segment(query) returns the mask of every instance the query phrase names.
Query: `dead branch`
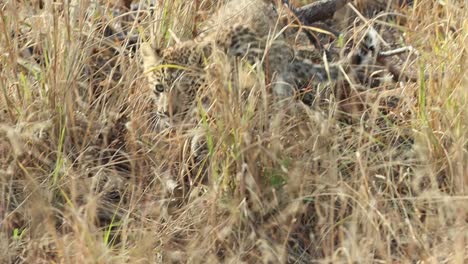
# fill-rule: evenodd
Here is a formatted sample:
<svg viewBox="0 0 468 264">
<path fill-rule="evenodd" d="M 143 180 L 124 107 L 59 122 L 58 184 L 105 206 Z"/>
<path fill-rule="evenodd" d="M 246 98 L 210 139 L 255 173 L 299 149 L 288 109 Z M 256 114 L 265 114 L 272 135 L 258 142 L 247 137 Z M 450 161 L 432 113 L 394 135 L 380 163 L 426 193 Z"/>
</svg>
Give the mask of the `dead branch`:
<svg viewBox="0 0 468 264">
<path fill-rule="evenodd" d="M 334 13 L 352 0 L 321 0 L 292 10 L 303 24 L 309 25 L 315 22 L 322 21 L 333 17 Z"/>
<path fill-rule="evenodd" d="M 417 55 L 417 50 L 410 46 L 399 48 L 392 50 L 379 52 L 377 56 L 377 62 L 386 67 L 389 72 L 393 75 L 393 80 L 396 81 L 413 82 L 417 82 L 420 77 L 411 72 L 404 72 L 400 65 L 396 65 L 387 59 L 389 57 L 398 55 L 402 53 L 409 52 L 415 52 Z M 429 79 L 429 76 L 426 74 L 423 75 L 425 80 Z M 436 81 L 438 78 L 437 76 L 432 76 Z"/>
</svg>

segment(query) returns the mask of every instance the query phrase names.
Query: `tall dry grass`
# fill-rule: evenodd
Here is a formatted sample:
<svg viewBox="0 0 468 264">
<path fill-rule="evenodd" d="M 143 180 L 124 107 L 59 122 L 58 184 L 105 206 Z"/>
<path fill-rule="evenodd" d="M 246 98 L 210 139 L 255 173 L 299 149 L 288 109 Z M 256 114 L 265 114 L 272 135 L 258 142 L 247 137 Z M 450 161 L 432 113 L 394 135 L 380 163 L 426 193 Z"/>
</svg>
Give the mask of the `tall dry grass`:
<svg viewBox="0 0 468 264">
<path fill-rule="evenodd" d="M 216 9 L 214 1 L 167 1 L 156 11 L 129 12 L 138 17 L 137 22 L 113 11 L 114 3 L 88 1 L 40 2 L 3 1 L 0 5 L 0 161 L 0 259 L 2 263 L 155 263 L 188 262 L 349 263 L 464 263 L 468 262 L 467 149 L 467 14 L 465 1 L 414 1 L 414 7 L 405 11 L 407 22 L 397 30 L 419 53 L 415 66 L 418 81 L 398 84 L 371 91 L 364 111 L 348 120 L 332 97 L 326 108 L 309 108 L 297 102 L 277 105 L 271 101 L 261 68 L 254 72 L 246 97 L 242 77 L 230 78 L 222 55 L 211 63 L 213 85 L 205 92 L 217 98 L 211 113 L 204 114 L 198 127 L 180 125 L 171 130 L 152 131 L 151 103 L 132 36 L 149 39 L 161 46 L 174 44 L 174 35 L 182 39 L 191 39 L 198 22 Z M 187 147 L 195 129 L 201 129 L 208 139 L 207 177 L 190 175 L 191 159 Z M 115 37 L 116 24 L 122 26 L 126 35 Z"/>
</svg>

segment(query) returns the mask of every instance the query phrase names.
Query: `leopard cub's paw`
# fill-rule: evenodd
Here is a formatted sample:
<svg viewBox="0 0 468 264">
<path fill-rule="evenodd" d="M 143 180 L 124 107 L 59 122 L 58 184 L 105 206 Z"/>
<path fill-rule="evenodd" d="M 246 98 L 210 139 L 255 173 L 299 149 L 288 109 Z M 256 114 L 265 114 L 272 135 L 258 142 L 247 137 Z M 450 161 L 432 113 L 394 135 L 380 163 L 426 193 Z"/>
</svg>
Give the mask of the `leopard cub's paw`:
<svg viewBox="0 0 468 264">
<path fill-rule="evenodd" d="M 193 161 L 194 165 L 198 166 L 204 164 L 202 163 L 207 163 L 208 154 L 209 154 L 208 144 L 205 136 L 204 133 L 198 133 L 192 138 L 191 143 L 191 154 Z"/>
</svg>

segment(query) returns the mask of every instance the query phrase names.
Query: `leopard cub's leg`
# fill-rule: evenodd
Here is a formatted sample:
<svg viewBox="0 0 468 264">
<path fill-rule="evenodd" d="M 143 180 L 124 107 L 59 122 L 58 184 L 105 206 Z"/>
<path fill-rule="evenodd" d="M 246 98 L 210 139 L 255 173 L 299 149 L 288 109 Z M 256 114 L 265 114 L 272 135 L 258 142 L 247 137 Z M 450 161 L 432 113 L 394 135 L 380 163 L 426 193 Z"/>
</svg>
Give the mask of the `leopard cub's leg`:
<svg viewBox="0 0 468 264">
<path fill-rule="evenodd" d="M 202 132 L 201 128 L 197 128 L 194 135 L 190 140 L 190 163 L 191 167 L 190 171 L 191 176 L 194 177 L 192 180 L 198 179 L 202 182 L 205 182 L 207 180 L 206 177 L 207 170 L 209 166 L 209 151 L 208 142 L 206 137 L 206 133 Z"/>
</svg>

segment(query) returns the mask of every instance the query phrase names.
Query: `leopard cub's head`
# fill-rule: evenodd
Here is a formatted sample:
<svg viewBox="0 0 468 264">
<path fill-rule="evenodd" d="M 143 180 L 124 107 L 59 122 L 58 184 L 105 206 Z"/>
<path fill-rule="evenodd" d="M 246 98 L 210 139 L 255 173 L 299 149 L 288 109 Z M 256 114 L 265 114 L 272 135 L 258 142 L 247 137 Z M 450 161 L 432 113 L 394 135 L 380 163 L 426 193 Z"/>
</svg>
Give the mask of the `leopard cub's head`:
<svg viewBox="0 0 468 264">
<path fill-rule="evenodd" d="M 143 62 L 143 67 L 156 108 L 157 115 L 171 117 L 185 113 L 195 98 L 196 92 L 204 82 L 203 65 L 203 61 L 204 57 L 203 50 L 192 43 L 188 43 L 168 48 L 164 50 L 160 51 L 153 48 L 148 43 L 143 43 L 141 47 L 141 54 Z"/>
</svg>

